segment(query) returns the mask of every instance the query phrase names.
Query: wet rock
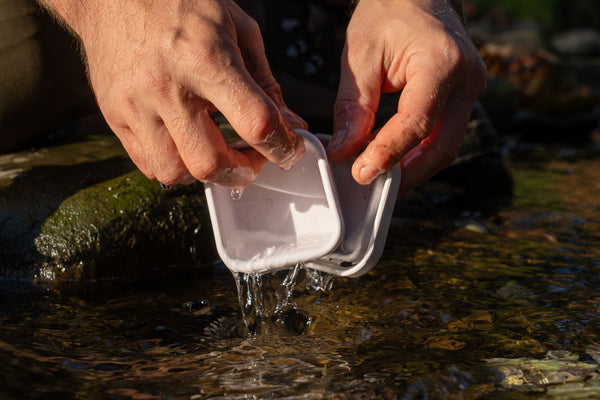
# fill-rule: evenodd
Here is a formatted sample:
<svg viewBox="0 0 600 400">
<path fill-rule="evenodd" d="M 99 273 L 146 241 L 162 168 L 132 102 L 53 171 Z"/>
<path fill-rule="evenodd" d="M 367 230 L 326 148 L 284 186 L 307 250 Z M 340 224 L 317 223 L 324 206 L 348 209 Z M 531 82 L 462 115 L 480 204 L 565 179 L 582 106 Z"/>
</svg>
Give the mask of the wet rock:
<svg viewBox="0 0 600 400">
<path fill-rule="evenodd" d="M 493 42 L 504 45 L 517 45 L 529 48 L 539 48 L 543 46 L 545 40 L 542 32 L 542 28 L 537 24 L 531 21 L 524 21 L 516 23 L 511 23 L 507 26 L 500 27 L 495 23 L 486 19 L 482 19 L 477 21 L 469 21 L 467 28 L 470 35 L 476 43 L 487 42 Z"/>
<path fill-rule="evenodd" d="M 552 41 L 552 44 L 559 54 L 566 56 L 577 56 L 581 57 L 590 56 L 595 56 L 600 55 L 600 32 L 593 29 L 575 29 L 555 36 Z"/>
<path fill-rule="evenodd" d="M 479 51 L 487 67 L 489 78 L 496 82 L 491 88 L 498 87 L 500 82 L 505 82 L 513 86 L 517 90 L 520 102 L 519 108 L 543 115 L 566 115 L 596 108 L 600 103 L 599 95 L 591 89 L 590 84 L 597 79 L 593 73 L 585 82 L 571 73 L 571 66 L 555 54 L 541 48 L 531 48 L 517 44 L 502 44 L 490 42 L 480 46 Z M 501 94 L 511 93 L 503 88 Z M 491 103 L 488 95 L 487 104 Z"/>
<path fill-rule="evenodd" d="M 157 183 L 147 179 L 137 170 L 83 190 L 64 200 L 59 209 L 44 222 L 35 243 L 36 249 L 45 261 L 40 278 L 45 279 L 67 278 L 84 279 L 115 277 L 143 272 L 156 267 L 184 263 L 209 262 L 217 259 L 212 246 L 212 235 L 201 184 L 182 186 L 167 192 L 160 189 Z"/>
<path fill-rule="evenodd" d="M 464 229 L 471 232 L 481 234 L 490 234 L 490 230 L 482 223 L 478 221 L 471 219 L 460 219 L 453 222 L 455 227 L 459 229 Z"/>
<path fill-rule="evenodd" d="M 451 336 L 447 335 L 443 335 L 441 336 L 437 336 L 429 338 L 425 343 L 428 348 L 445 350 L 454 351 L 458 350 L 464 347 L 467 344 Z"/>
<path fill-rule="evenodd" d="M 596 364 L 580 361 L 576 355 L 564 351 L 562 352 L 549 352 L 543 359 L 518 358 L 514 359 L 498 358 L 487 360 L 488 366 L 498 371 L 503 375 L 503 379 L 500 385 L 505 389 L 528 388 L 533 389 L 555 384 L 565 384 L 573 382 L 583 382 L 591 379 L 597 377 L 600 367 Z M 575 387 L 578 391 L 583 388 L 577 385 Z M 563 388 L 563 391 L 569 389 Z"/>
<path fill-rule="evenodd" d="M 168 192 L 161 190 L 158 184 L 145 178 L 133 165 L 118 141 L 102 123 L 84 122 L 77 126 L 78 136 L 68 135 L 48 143 L 46 147 L 15 153 L 0 155 L 0 272 L 1 278 L 31 280 L 36 276 L 41 280 L 84 279 L 116 277 L 148 271 L 154 267 L 186 263 L 203 263 L 215 260 L 210 225 L 201 184 L 177 187 Z"/>
<path fill-rule="evenodd" d="M 496 294 L 505 299 L 515 301 L 530 302 L 535 300 L 535 294 L 530 289 L 523 286 L 513 281 L 509 281 L 501 288 L 496 291 Z"/>
<path fill-rule="evenodd" d="M 551 142 L 572 143 L 589 142 L 592 134 L 600 122 L 600 106 L 557 115 L 536 113 L 528 111 L 522 111 L 517 114 L 514 119 L 514 129 L 521 134 L 523 139 L 527 141 L 542 142 Z"/>
</svg>

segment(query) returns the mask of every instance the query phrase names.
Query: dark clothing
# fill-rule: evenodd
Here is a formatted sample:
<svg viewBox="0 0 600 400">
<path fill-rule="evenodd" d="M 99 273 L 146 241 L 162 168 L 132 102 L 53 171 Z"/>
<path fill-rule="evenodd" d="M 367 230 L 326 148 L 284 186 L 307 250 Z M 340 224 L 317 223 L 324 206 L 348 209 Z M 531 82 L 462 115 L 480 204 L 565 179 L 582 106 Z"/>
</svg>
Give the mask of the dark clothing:
<svg viewBox="0 0 600 400">
<path fill-rule="evenodd" d="M 0 0 L 0 153 L 14 150 L 31 144 L 33 140 L 79 115 L 94 109 L 95 103 L 86 79 L 83 65 L 77 53 L 73 39 L 52 21 L 50 17 L 30 0 Z"/>
</svg>

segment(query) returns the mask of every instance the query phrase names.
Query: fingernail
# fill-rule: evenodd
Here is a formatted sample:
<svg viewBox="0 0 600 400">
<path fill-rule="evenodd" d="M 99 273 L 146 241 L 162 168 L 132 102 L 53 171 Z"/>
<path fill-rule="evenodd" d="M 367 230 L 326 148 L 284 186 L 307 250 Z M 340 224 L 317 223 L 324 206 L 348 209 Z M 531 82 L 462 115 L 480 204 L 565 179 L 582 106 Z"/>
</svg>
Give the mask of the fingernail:
<svg viewBox="0 0 600 400">
<path fill-rule="evenodd" d="M 359 173 L 359 177 L 360 183 L 364 185 L 368 185 L 372 183 L 376 178 L 384 172 L 385 171 L 368 165 L 365 165 L 360 169 Z"/>
</svg>

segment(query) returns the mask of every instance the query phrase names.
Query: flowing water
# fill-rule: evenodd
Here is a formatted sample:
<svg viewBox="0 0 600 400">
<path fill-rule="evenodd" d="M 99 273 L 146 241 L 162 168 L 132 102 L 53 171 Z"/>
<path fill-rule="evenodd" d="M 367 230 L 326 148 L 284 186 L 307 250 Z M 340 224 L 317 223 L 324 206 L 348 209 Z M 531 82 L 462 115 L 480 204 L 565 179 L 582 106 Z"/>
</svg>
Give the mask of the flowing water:
<svg viewBox="0 0 600 400">
<path fill-rule="evenodd" d="M 398 213 L 392 222 L 384 256 L 371 273 L 358 279 L 334 278 L 299 267 L 272 275 L 231 275 L 222 264 L 200 268 L 176 268 L 174 272 L 133 282 L 97 282 L 48 292 L 25 284 L 5 282 L 0 293 L 0 398 L 5 399 L 379 399 L 452 399 L 599 398 L 600 394 L 600 186 L 598 156 L 571 160 L 558 157 L 553 161 L 510 165 L 516 182 L 514 203 L 488 216 L 467 208 L 457 214 L 415 218 Z"/>
</svg>

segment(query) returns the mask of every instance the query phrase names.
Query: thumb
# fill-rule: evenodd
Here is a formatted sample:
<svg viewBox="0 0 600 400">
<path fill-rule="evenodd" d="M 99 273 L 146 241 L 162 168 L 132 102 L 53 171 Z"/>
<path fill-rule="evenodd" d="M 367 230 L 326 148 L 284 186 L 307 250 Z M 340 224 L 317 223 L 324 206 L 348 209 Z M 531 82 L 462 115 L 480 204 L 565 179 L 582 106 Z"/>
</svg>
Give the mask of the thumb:
<svg viewBox="0 0 600 400">
<path fill-rule="evenodd" d="M 350 53 L 352 49 L 346 44 L 342 57 L 339 88 L 334 108 L 334 132 L 333 137 L 328 147 L 328 156 L 332 162 L 342 162 L 357 153 L 367 145 L 370 139 L 381 92 L 381 74 L 378 62 L 373 62 L 372 57 L 356 56 Z"/>
</svg>

